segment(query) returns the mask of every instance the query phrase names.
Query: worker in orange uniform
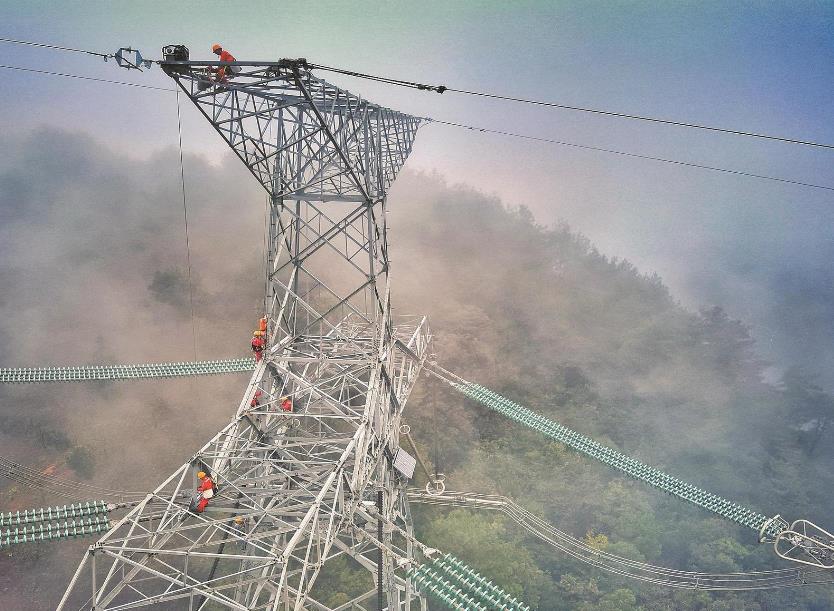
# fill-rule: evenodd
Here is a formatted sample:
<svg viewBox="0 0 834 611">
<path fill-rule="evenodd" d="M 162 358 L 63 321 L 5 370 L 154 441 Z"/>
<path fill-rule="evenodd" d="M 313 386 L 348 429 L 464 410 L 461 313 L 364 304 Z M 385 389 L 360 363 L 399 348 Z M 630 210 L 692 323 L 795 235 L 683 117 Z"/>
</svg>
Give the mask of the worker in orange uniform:
<svg viewBox="0 0 834 611">
<path fill-rule="evenodd" d="M 214 70 L 215 74 L 215 80 L 218 82 L 225 82 L 227 74 L 230 78 L 238 71 L 233 68 L 235 67 L 220 66 Z M 221 62 L 234 62 L 237 60 L 228 51 L 224 50 L 220 44 L 216 43 L 212 45 L 212 52 L 217 55 L 218 55 Z"/>
<path fill-rule="evenodd" d="M 254 394 L 250 404 L 251 407 L 254 408 L 258 407 L 260 404 L 260 397 L 263 395 L 262 390 L 258 389 Z"/>
<path fill-rule="evenodd" d="M 281 402 L 281 407 L 282 411 L 287 412 L 292 412 L 293 410 L 292 402 L 287 395 L 280 398 Z"/>
<path fill-rule="evenodd" d="M 197 492 L 199 495 L 199 500 L 197 503 L 195 510 L 196 513 L 202 513 L 208 504 L 210 499 L 216 494 L 216 485 L 208 474 L 201 470 L 197 475 L 200 482 L 197 488 Z"/>
<path fill-rule="evenodd" d="M 255 355 L 256 363 L 260 361 L 262 357 L 262 353 L 265 347 L 264 332 L 258 330 L 253 333 L 253 337 L 251 343 L 251 347 Z"/>
</svg>

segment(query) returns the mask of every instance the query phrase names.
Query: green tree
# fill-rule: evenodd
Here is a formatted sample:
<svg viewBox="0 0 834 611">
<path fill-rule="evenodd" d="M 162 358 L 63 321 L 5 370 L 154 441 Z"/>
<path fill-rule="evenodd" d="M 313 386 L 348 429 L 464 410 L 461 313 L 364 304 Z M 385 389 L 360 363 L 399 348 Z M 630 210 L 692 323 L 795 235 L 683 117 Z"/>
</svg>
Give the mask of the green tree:
<svg viewBox="0 0 834 611">
<path fill-rule="evenodd" d="M 782 380 L 784 388 L 783 392 L 790 424 L 798 433 L 798 441 L 808 455 L 813 455 L 825 431 L 834 417 L 834 397 L 828 394 L 809 377 L 796 368 L 792 368 L 785 373 Z"/>
<path fill-rule="evenodd" d="M 548 579 L 537 565 L 528 549 L 522 544 L 509 540 L 501 517 L 483 517 L 465 510 L 455 510 L 431 522 L 422 539 L 429 545 L 457 556 L 477 569 L 482 575 L 494 581 L 511 594 L 523 598 L 529 605 L 538 606 L 546 589 Z"/>
<path fill-rule="evenodd" d="M 81 446 L 74 446 L 70 452 L 67 459 L 67 463 L 81 478 L 89 479 L 93 476 L 95 469 L 95 463 L 94 456 L 88 448 Z"/>
<path fill-rule="evenodd" d="M 601 597 L 596 601 L 582 603 L 577 609 L 577 611 L 643 611 L 643 607 L 638 605 L 636 596 L 632 591 L 625 589 L 618 589 Z"/>
</svg>

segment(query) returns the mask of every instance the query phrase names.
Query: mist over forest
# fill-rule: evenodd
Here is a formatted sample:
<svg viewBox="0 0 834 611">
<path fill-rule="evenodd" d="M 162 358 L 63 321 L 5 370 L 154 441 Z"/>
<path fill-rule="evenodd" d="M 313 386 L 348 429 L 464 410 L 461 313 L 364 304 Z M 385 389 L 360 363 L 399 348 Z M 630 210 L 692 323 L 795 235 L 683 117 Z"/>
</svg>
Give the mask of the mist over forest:
<svg viewBox="0 0 834 611">
<path fill-rule="evenodd" d="M 657 193 L 643 201 L 607 194 L 604 204 L 597 200 L 580 209 L 581 199 L 567 210 L 557 204 L 573 225 L 586 228 L 606 251 L 638 260 L 642 270 L 659 270 L 677 300 L 696 310 L 704 304 L 719 304 L 731 317 L 743 320 L 757 341 L 757 352 L 772 364 L 767 377 L 775 381 L 793 366 L 800 366 L 828 391 L 834 390 L 834 303 L 832 292 L 834 273 L 829 263 L 834 255 L 830 229 L 834 216 L 831 198 L 809 188 L 774 189 L 751 180 L 714 184 L 706 176 L 692 175 L 693 185 L 682 194 L 676 178 L 658 168 Z M 531 201 L 530 206 L 539 217 L 547 207 Z"/>
<path fill-rule="evenodd" d="M 394 314 L 428 314 L 440 365 L 680 478 L 762 512 L 834 525 L 831 463 L 834 451 L 826 425 L 834 413 L 834 403 L 800 357 L 776 383 L 764 382 L 767 366 L 746 322 L 727 316 L 719 300 L 697 312 L 682 307 L 659 276 L 644 274 L 619 253 L 603 253 L 567 225 L 541 226 L 526 207 L 513 207 L 466 186 L 448 185 L 439 176 L 403 171 L 389 197 Z M 78 133 L 46 128 L 8 143 L 14 154 L 0 158 L 0 366 L 179 361 L 194 359 L 177 151 L 168 148 L 142 161 L 121 155 Z M 758 545 L 754 533 L 626 479 L 475 404 L 424 376 L 405 410 L 421 450 L 455 490 L 506 495 L 559 528 L 615 554 L 680 570 L 727 572 L 784 568 L 768 546 Z M 243 375 L 180 380 L 0 387 L 0 455 L 69 479 L 130 491 L 151 489 L 230 419 L 247 378 Z M 539 610 L 834 610 L 834 586 L 742 593 L 674 591 L 619 578 L 571 560 L 527 535 L 506 518 L 484 512 L 415 507 L 415 528 L 421 540 L 451 552 Z M 214 164 L 196 155 L 185 158 L 198 359 L 246 355 L 250 329 L 262 311 L 265 193 L 231 155 Z M 53 608 L 90 541 L 17 546 L 0 555 L 0 609 Z M 806 307 L 820 314 L 825 295 L 811 269 L 781 279 L 790 290 L 772 292 L 772 309 Z M 369 585 L 370 576 L 345 565 L 318 585 L 323 601 L 334 605 Z M 61 503 L 65 500 L 0 478 L 0 512 Z"/>
</svg>

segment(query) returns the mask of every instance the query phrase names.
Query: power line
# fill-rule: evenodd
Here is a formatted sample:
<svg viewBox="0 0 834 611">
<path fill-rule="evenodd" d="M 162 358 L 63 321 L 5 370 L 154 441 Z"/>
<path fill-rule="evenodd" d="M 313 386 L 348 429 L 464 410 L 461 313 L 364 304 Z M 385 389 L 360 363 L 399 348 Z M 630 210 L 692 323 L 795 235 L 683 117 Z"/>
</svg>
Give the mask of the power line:
<svg viewBox="0 0 834 611">
<path fill-rule="evenodd" d="M 475 131 L 559 145 L 569 147 L 613 154 L 628 157 L 665 163 L 680 166 L 697 168 L 706 170 L 812 188 L 834 191 L 834 187 L 741 171 L 670 159 L 569 142 L 517 133 L 467 125 L 459 123 L 426 118 L 429 122 Z M 179 93 L 176 89 L 166 88 L 127 82 L 57 72 L 53 72 L 0 64 L 0 69 L 8 69 L 26 71 L 45 75 L 65 77 L 161 91 Z M 310 67 L 324 69 L 316 64 Z"/>
<path fill-rule="evenodd" d="M 383 83 L 439 93 L 449 92 L 553 108 L 641 121 L 709 131 L 807 146 L 834 150 L 834 144 L 829 144 L 789 137 L 714 126 L 695 123 L 600 109 L 589 108 L 564 104 L 556 102 L 543 101 L 484 92 L 453 88 L 442 85 L 433 85 L 387 77 L 362 73 L 350 70 L 315 64 L 310 64 L 311 68 L 323 70 Z"/>
<path fill-rule="evenodd" d="M 170 92 L 174 92 L 177 90 L 170 88 L 166 88 L 148 85 L 91 77 L 67 73 L 46 71 L 16 66 L 4 65 L 0 65 L 0 69 L 5 69 L 22 71 L 46 75 L 100 82 L 119 85 L 155 90 Z"/>
<path fill-rule="evenodd" d="M 622 118 L 697 129 L 755 138 L 771 140 L 788 143 L 830 149 L 834 150 L 834 145 L 780 136 L 685 122 L 604 110 L 579 107 L 556 103 L 525 99 L 488 93 L 453 89 L 449 88 L 448 91 L 470 95 L 542 106 Z"/>
<path fill-rule="evenodd" d="M 55 478 L 46 475 L 42 472 L 4 457 L 0 457 L 0 475 L 24 483 L 28 482 L 41 487 L 50 487 L 54 489 L 69 488 L 78 492 L 77 488 L 85 488 L 94 492 L 87 492 L 81 491 L 82 495 L 95 493 L 112 496 L 143 496 L 147 493 L 116 490 L 82 482 L 74 482 L 59 478 Z"/>
<path fill-rule="evenodd" d="M 500 135 L 569 147 L 618 155 L 626 157 L 648 160 L 681 166 L 697 168 L 712 171 L 741 176 L 825 190 L 834 191 L 834 187 L 759 174 L 676 160 L 586 145 L 505 131 L 472 126 L 459 123 L 437 120 L 427 119 L 434 123 L 475 131 Z"/>
<path fill-rule="evenodd" d="M 449 92 L 467 95 L 573 111 L 689 128 L 800 145 L 834 150 L 834 144 L 829 144 L 789 137 L 707 125 L 622 112 L 569 105 L 561 103 L 523 98 L 492 93 L 453 88 L 442 85 L 432 85 L 390 77 L 379 76 L 341 68 L 309 63 L 312 68 L 393 85 L 440 93 Z M 82 53 L 100 57 L 106 59 L 115 56 L 94 51 L 28 41 L 0 37 L 0 42 L 57 50 Z"/>
<path fill-rule="evenodd" d="M 106 59 L 115 56 L 112 54 L 107 54 L 94 51 L 48 44 L 0 37 L 0 42 L 43 48 L 54 50 L 82 53 L 100 57 Z"/>
</svg>

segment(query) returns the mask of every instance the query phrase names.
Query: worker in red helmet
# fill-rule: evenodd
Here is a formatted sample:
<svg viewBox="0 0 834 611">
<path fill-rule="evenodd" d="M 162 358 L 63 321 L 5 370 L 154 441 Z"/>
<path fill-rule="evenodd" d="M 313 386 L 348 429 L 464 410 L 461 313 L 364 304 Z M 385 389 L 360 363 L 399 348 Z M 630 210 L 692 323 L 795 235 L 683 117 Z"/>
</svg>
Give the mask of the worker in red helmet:
<svg viewBox="0 0 834 611">
<path fill-rule="evenodd" d="M 292 412 L 293 410 L 292 402 L 288 396 L 284 396 L 280 398 L 281 402 L 281 407 L 282 411 L 287 412 Z"/>
<path fill-rule="evenodd" d="M 202 513 L 208 504 L 210 499 L 216 494 L 216 486 L 210 476 L 205 471 L 201 471 L 196 475 L 200 481 L 197 490 L 199 497 L 195 510 L 196 513 Z"/>
<path fill-rule="evenodd" d="M 251 407 L 254 408 L 258 407 L 260 404 L 260 397 L 263 395 L 262 390 L 258 389 L 254 394 L 250 404 Z"/>
<path fill-rule="evenodd" d="M 254 353 L 255 357 L 256 363 L 260 362 L 262 357 L 262 353 L 265 347 L 264 332 L 257 330 L 253 332 L 253 337 L 251 341 L 251 347 Z"/>
<path fill-rule="evenodd" d="M 215 80 L 218 82 L 225 82 L 227 74 L 231 78 L 236 72 L 235 67 L 219 66 L 214 70 L 215 74 Z M 212 45 L 212 52 L 219 56 L 219 60 L 222 62 L 235 62 L 236 60 L 232 54 L 222 48 L 220 44 L 216 43 Z"/>
</svg>

